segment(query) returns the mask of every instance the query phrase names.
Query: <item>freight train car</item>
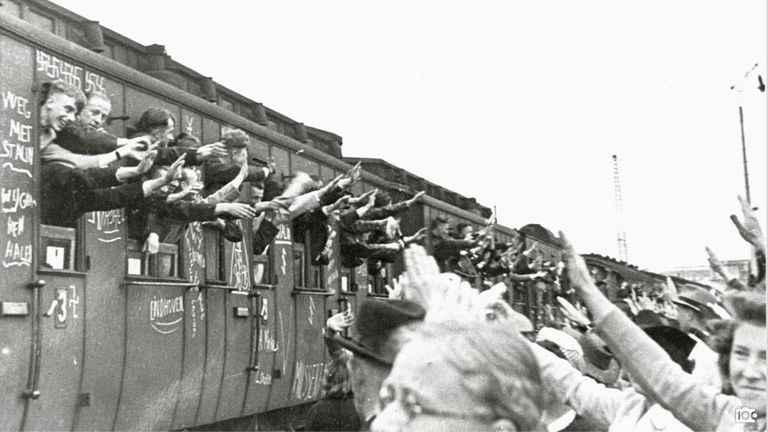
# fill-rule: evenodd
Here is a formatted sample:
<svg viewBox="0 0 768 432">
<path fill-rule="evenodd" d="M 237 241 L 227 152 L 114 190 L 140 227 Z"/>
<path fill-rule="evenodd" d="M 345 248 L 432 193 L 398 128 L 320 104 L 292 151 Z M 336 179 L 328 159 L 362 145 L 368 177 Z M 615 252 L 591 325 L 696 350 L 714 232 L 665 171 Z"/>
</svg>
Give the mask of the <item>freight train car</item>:
<svg viewBox="0 0 768 432">
<path fill-rule="evenodd" d="M 366 297 L 387 297 L 381 286 L 370 285 L 365 265 L 350 270 L 339 266 L 338 243 L 330 264 L 319 267 L 308 265 L 308 239 L 294 238 L 291 225 L 279 225 L 279 233 L 265 255 L 253 255 L 250 244 L 251 221 L 239 221 L 246 238 L 238 244 L 224 241 L 219 232 L 193 222 L 177 244 L 162 244 L 158 255 L 145 256 L 137 239 L 131 239 L 125 210 L 93 212 L 83 216 L 75 228 L 40 225 L 40 169 L 37 92 L 40 83 L 57 77 L 87 90 L 106 91 L 113 103 L 112 120 L 107 129 L 117 136 L 125 136 L 144 110 L 152 106 L 167 108 L 179 119 L 176 130 L 201 137 L 204 143 L 218 140 L 224 128 L 237 127 L 251 135 L 250 154 L 257 159 L 274 158 L 281 174 L 304 170 L 328 180 L 351 166 L 305 142 L 299 126 L 292 135 L 235 113 L 222 104 L 216 104 L 61 37 L 68 29 L 47 29 L 39 14 L 25 3 L 5 2 L 4 8 L 19 6 L 15 14 L 0 13 L 0 137 L 0 178 L 2 269 L 0 304 L 0 430 L 162 430 L 206 427 L 234 419 L 259 419 L 263 424 L 289 411 L 292 417 L 319 396 L 326 356 L 321 330 L 331 312 L 355 307 Z M 402 218 L 404 231 L 410 233 L 423 226 L 438 213 L 481 225 L 483 218 L 434 198 L 428 197 Z M 354 190 L 357 194 L 375 187 L 388 191 L 396 198 L 406 197 L 403 186 L 366 173 Z M 400 272 L 401 262 L 388 267 L 390 277 Z M 499 236 L 512 236 L 514 230 L 498 227 Z M 86 33 L 99 30 L 86 22 Z M 248 200 L 249 188 L 243 188 L 243 199 Z"/>
</svg>

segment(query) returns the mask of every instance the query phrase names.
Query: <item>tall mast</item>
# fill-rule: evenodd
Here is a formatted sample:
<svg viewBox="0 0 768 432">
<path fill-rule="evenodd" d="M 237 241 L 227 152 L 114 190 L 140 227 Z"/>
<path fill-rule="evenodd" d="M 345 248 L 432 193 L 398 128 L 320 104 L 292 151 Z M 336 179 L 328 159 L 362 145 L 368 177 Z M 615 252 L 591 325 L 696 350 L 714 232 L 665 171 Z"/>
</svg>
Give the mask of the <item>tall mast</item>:
<svg viewBox="0 0 768 432">
<path fill-rule="evenodd" d="M 628 262 L 627 241 L 623 218 L 623 204 L 621 186 L 617 154 L 612 155 L 613 165 L 614 189 L 614 195 L 617 223 L 617 239 L 619 260 L 626 262 Z"/>
</svg>

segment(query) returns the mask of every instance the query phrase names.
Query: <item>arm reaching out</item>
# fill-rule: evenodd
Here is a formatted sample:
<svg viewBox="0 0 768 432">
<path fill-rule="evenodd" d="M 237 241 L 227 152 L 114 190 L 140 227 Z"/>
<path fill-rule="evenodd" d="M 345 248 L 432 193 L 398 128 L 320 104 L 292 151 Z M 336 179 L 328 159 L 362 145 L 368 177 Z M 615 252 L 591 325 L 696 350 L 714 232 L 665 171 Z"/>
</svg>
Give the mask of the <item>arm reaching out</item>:
<svg viewBox="0 0 768 432">
<path fill-rule="evenodd" d="M 741 222 L 736 215 L 731 215 L 731 219 L 743 239 L 749 243 L 756 249 L 765 253 L 766 249 L 765 240 L 760 224 L 749 202 L 746 201 L 743 197 L 739 196 L 738 198 L 741 206 L 744 222 Z"/>
<path fill-rule="evenodd" d="M 234 179 L 218 190 L 205 198 L 205 202 L 209 204 L 216 204 L 235 200 L 239 195 L 239 189 L 249 174 L 249 166 L 247 160 L 244 160 L 241 165 L 241 168 L 237 175 Z"/>
<path fill-rule="evenodd" d="M 150 195 L 155 191 L 176 178 L 181 176 L 181 170 L 184 164 L 184 154 L 171 165 L 164 176 L 160 178 L 148 180 L 142 183 L 142 187 L 145 197 Z"/>
</svg>

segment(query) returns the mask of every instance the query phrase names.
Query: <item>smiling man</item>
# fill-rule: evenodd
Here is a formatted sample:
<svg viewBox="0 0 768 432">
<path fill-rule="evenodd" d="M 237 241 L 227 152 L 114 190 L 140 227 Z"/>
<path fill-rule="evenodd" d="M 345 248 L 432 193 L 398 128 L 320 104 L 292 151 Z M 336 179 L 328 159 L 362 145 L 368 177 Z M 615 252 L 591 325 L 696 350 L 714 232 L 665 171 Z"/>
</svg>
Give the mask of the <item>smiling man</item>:
<svg viewBox="0 0 768 432">
<path fill-rule="evenodd" d="M 40 125 L 42 129 L 40 135 L 40 148 L 43 149 L 49 145 L 56 137 L 58 133 L 75 120 L 75 115 L 83 108 L 85 101 L 85 96 L 78 88 L 61 80 L 55 80 L 41 84 L 40 113 Z"/>
</svg>

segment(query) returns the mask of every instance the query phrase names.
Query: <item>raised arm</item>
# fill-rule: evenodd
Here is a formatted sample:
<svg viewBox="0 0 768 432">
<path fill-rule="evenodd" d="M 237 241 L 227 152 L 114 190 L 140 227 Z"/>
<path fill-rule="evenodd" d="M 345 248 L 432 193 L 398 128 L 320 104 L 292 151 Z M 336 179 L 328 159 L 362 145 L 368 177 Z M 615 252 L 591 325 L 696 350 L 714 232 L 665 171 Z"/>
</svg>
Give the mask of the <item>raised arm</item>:
<svg viewBox="0 0 768 432">
<path fill-rule="evenodd" d="M 241 164 L 240 170 L 235 178 L 215 192 L 204 198 L 206 203 L 213 204 L 217 204 L 223 202 L 228 202 L 236 199 L 239 195 L 239 189 L 249 174 L 249 167 L 246 159 Z"/>
<path fill-rule="evenodd" d="M 617 412 L 625 398 L 623 392 L 617 389 L 608 388 L 589 377 L 585 376 L 568 362 L 558 357 L 535 343 L 531 343 L 530 345 L 540 367 L 542 381 L 548 392 L 556 398 L 558 402 L 567 404 L 579 414 L 593 420 L 601 430 L 607 430 L 616 417 Z"/>
<path fill-rule="evenodd" d="M 108 153 L 114 151 L 118 148 L 118 139 L 114 136 L 101 130 L 87 128 L 73 122 L 58 133 L 54 142 L 64 148 L 72 152 L 86 155 L 89 154 L 99 154 Z"/>
<path fill-rule="evenodd" d="M 595 285 L 584 261 L 576 252 L 574 248 L 561 232 L 566 252 L 566 260 L 571 283 L 593 316 L 598 331 L 622 365 L 650 397 L 672 413 L 678 419 L 694 430 L 716 430 L 722 421 L 724 427 L 729 424 L 731 430 L 734 426 L 734 411 L 741 403 L 738 398 L 720 393 L 714 388 L 703 385 L 692 376 L 686 373 L 674 362 L 670 359 L 666 352 L 649 337 L 603 295 Z"/>
</svg>

